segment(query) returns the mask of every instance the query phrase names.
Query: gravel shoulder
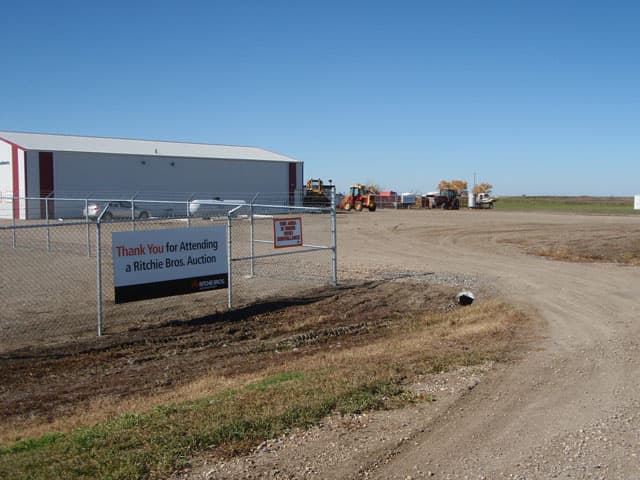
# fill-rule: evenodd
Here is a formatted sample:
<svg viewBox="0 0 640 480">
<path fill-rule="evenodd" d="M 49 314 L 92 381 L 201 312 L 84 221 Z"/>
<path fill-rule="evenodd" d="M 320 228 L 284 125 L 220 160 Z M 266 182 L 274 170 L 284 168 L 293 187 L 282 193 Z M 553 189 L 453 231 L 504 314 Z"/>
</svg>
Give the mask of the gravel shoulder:
<svg viewBox="0 0 640 480">
<path fill-rule="evenodd" d="M 203 458 L 191 471 L 180 474 L 180 478 L 448 478 L 527 479 L 570 478 L 639 479 L 640 465 L 640 344 L 638 267 L 599 263 L 582 264 L 554 261 L 530 255 L 512 239 L 533 237 L 541 243 L 583 232 L 585 240 L 613 229 L 620 231 L 637 229 L 637 217 L 590 216 L 490 211 L 384 211 L 338 216 L 339 258 L 342 278 L 382 277 L 400 272 L 432 272 L 444 279 L 473 278 L 481 289 L 493 289 L 515 304 L 529 307 L 541 320 L 540 338 L 535 348 L 513 365 L 487 366 L 423 378 L 415 388 L 434 389 L 436 400 L 394 411 L 377 412 L 353 418 L 331 418 L 319 427 L 264 444 L 251 455 L 224 462 Z"/>
</svg>

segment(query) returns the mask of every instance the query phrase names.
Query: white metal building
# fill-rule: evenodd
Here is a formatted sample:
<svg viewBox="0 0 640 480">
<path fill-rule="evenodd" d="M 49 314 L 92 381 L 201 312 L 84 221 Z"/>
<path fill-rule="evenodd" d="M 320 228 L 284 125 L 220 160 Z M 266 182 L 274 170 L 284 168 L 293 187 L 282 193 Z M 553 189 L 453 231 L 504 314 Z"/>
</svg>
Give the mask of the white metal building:
<svg viewBox="0 0 640 480">
<path fill-rule="evenodd" d="M 127 195 L 153 192 L 160 200 L 173 192 L 207 193 L 222 198 L 230 198 L 248 201 L 256 192 L 273 202 L 294 204 L 303 187 L 303 162 L 286 156 L 255 147 L 250 147 L 60 135 L 0 131 L 0 201 L 12 204 L 10 208 L 0 208 L 0 215 L 6 218 L 44 218 L 43 208 L 26 207 L 27 202 L 19 199 L 27 197 L 47 197 L 81 196 L 103 197 L 120 193 L 125 199 Z"/>
</svg>

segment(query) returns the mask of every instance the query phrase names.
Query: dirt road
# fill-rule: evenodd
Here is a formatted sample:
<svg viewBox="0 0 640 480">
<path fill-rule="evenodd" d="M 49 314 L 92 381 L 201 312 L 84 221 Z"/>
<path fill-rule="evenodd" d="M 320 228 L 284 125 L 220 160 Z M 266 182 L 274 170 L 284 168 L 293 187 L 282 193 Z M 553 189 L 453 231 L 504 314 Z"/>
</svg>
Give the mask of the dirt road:
<svg viewBox="0 0 640 480">
<path fill-rule="evenodd" d="M 543 243 L 580 232 L 586 236 L 637 229 L 639 218 L 502 212 L 381 211 L 339 217 L 339 257 L 343 276 L 404 271 L 426 271 L 473 275 L 493 284 L 509 301 L 530 306 L 542 319 L 541 336 L 531 352 L 514 365 L 452 373 L 425 379 L 424 388 L 435 390 L 437 402 L 392 412 L 380 412 L 353 419 L 331 419 L 312 431 L 298 433 L 263 446 L 255 454 L 226 463 L 208 463 L 193 471 L 190 478 L 387 478 L 516 479 L 581 478 L 624 479 L 640 478 L 640 293 L 640 269 L 610 264 L 582 264 L 553 261 L 525 253 L 522 240 Z"/>
</svg>

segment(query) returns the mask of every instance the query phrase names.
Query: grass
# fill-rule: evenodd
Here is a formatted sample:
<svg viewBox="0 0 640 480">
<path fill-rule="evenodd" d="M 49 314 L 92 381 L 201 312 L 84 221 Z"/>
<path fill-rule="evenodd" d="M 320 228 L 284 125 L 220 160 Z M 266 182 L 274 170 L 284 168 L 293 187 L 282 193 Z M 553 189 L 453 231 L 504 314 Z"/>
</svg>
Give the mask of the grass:
<svg viewBox="0 0 640 480">
<path fill-rule="evenodd" d="M 254 388 L 255 383 L 233 393 L 225 392 L 193 402 L 181 403 L 156 408 L 144 414 L 124 414 L 110 421 L 64 434 L 49 434 L 37 439 L 26 440 L 0 450 L 0 477 L 5 478 L 91 478 L 109 479 L 162 478 L 168 473 L 185 466 L 193 455 L 208 448 L 217 447 L 231 453 L 242 451 L 262 440 L 276 436 L 295 427 L 306 427 L 314 424 L 331 412 L 352 413 L 379 407 L 383 396 L 396 394 L 400 389 L 391 382 L 375 381 L 371 384 L 360 380 L 354 384 L 349 380 L 327 382 L 327 375 L 304 375 L 299 372 L 286 372 L 275 377 L 266 378 L 261 384 L 264 388 Z M 331 387 L 320 391 L 315 388 L 317 383 Z M 281 379 L 290 376 L 290 381 Z"/>
<path fill-rule="evenodd" d="M 495 207 L 504 210 L 525 210 L 536 211 L 534 210 L 565 212 L 599 214 L 639 214 L 640 211 L 633 209 L 633 197 L 597 197 L 581 196 L 573 197 L 551 196 L 523 196 L 521 197 L 501 197 Z"/>
<path fill-rule="evenodd" d="M 145 411 L 124 413 L 108 420 L 63 433 L 53 432 L 0 447 L 0 478 L 23 479 L 63 478 L 68 479 L 150 479 L 167 478 L 171 473 L 188 465 L 190 460 L 203 452 L 215 450 L 219 455 L 228 456 L 248 451 L 261 442 L 297 428 L 307 428 L 333 412 L 349 414 L 401 404 L 413 398 L 406 388 L 415 376 L 503 358 L 518 345 L 516 332 L 527 320 L 524 314 L 501 302 L 489 302 L 446 313 L 412 312 L 401 326 L 389 329 L 384 336 L 365 344 L 327 349 L 305 356 L 294 357 L 276 368 L 266 369 L 259 377 L 249 380 L 242 376 L 211 384 L 227 386 L 215 388 L 195 399 L 156 406 Z"/>
<path fill-rule="evenodd" d="M 535 254 L 555 260 L 571 262 L 586 263 L 596 263 L 600 262 L 613 263 L 624 265 L 640 266 L 640 243 L 627 242 L 622 247 L 619 244 L 606 247 L 586 241 L 580 241 L 582 242 L 563 245 L 557 245 L 536 249 Z"/>
<path fill-rule="evenodd" d="M 628 224 L 623 228 L 614 225 L 608 230 L 596 231 L 588 231 L 577 228 L 560 232 L 556 235 L 548 234 L 543 244 L 534 238 L 525 238 L 507 242 L 523 246 L 530 253 L 551 259 L 570 262 L 591 263 L 598 262 L 615 263 L 623 265 L 640 265 L 640 232 L 633 224 Z M 633 197 L 524 197 L 501 197 L 496 208 L 517 211 L 551 211 L 568 213 L 615 215 L 639 215 L 640 210 L 633 210 Z"/>
<path fill-rule="evenodd" d="M 26 440 L 0 450 L 0 477 L 5 478 L 93 478 L 109 479 L 162 478 L 168 473 L 184 466 L 193 455 L 211 447 L 220 447 L 230 453 L 241 451 L 262 440 L 273 437 L 295 427 L 306 427 L 315 423 L 333 411 L 352 413 L 379 407 L 382 395 L 394 395 L 398 388 L 391 383 L 379 382 L 369 383 L 331 382 L 331 389 L 319 391 L 314 388 L 315 382 L 328 383 L 316 375 L 306 377 L 299 372 L 289 372 L 292 380 L 283 381 L 279 378 L 266 378 L 262 389 L 254 389 L 252 384 L 232 394 L 226 392 L 197 401 L 156 408 L 144 414 L 124 414 L 110 421 L 64 434 L 49 434 L 38 439 Z"/>
</svg>

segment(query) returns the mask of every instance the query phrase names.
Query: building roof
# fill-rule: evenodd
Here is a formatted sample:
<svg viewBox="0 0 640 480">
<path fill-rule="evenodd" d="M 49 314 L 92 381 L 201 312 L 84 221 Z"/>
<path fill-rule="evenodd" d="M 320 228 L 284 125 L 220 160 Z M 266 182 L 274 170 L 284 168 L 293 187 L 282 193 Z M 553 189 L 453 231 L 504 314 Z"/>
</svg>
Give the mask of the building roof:
<svg viewBox="0 0 640 480">
<path fill-rule="evenodd" d="M 142 140 L 50 134 L 0 131 L 0 138 L 15 144 L 26 150 L 116 154 L 199 158 L 251 160 L 292 162 L 301 162 L 293 158 L 256 147 L 206 144 L 149 140 Z"/>
</svg>

